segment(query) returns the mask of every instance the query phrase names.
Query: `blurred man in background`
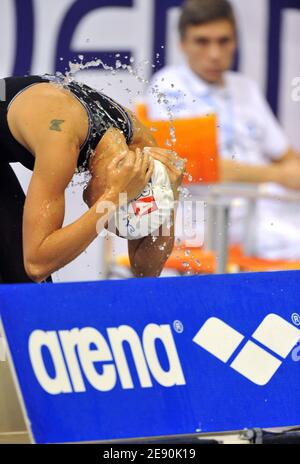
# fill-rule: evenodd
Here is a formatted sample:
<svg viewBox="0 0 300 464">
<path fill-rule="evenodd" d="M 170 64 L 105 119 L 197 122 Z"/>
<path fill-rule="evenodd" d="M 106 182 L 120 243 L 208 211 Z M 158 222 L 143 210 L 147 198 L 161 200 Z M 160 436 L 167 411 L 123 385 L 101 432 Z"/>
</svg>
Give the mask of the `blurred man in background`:
<svg viewBox="0 0 300 464">
<path fill-rule="evenodd" d="M 300 190 L 300 156 L 290 145 L 288 140 L 256 83 L 240 73 L 231 71 L 237 46 L 237 25 L 235 15 L 231 5 L 227 0 L 187 0 L 183 5 L 179 22 L 179 28 L 181 47 L 187 62 L 179 66 L 168 66 L 154 75 L 146 96 L 150 119 L 167 119 L 171 113 L 173 118 L 191 118 L 214 112 L 218 117 L 219 152 L 221 157 L 221 180 L 225 182 L 268 183 L 269 191 L 278 194 L 285 193 L 287 189 Z M 300 205 L 271 201 L 260 201 L 258 206 L 257 231 L 255 239 L 255 253 L 262 257 L 274 259 L 300 259 Z M 241 240 L 241 217 L 239 212 L 233 210 L 231 238 L 234 243 Z"/>
</svg>

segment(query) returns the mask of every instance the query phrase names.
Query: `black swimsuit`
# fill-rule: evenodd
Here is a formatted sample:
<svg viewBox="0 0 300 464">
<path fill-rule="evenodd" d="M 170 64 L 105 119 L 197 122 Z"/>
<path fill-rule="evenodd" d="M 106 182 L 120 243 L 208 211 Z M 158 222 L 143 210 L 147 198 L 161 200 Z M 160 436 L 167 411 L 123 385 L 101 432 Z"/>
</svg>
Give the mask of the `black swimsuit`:
<svg viewBox="0 0 300 464">
<path fill-rule="evenodd" d="M 89 128 L 85 142 L 81 145 L 77 166 L 79 170 L 86 170 L 89 157 L 105 133 L 110 127 L 114 127 L 122 131 L 128 144 L 132 141 L 133 129 L 131 120 L 127 112 L 113 100 L 101 93 L 87 86 L 74 81 L 69 82 L 62 76 L 43 75 L 43 76 L 11 77 L 0 79 L 0 222 L 0 282 L 5 283 L 32 282 L 27 275 L 24 268 L 23 259 L 22 234 L 22 223 L 25 195 L 14 172 L 9 163 L 14 162 L 19 162 L 28 169 L 33 170 L 35 157 L 15 139 L 9 129 L 7 119 L 7 113 L 10 105 L 17 96 L 26 89 L 38 83 L 49 82 L 60 85 L 69 90 L 77 98 L 87 111 L 89 122 Z"/>
<path fill-rule="evenodd" d="M 88 160 L 89 156 L 97 146 L 99 142 L 107 130 L 112 127 L 119 129 L 124 135 L 128 145 L 132 141 L 133 129 L 131 120 L 127 112 L 113 100 L 107 96 L 93 89 L 86 85 L 73 81 L 68 82 L 64 76 L 60 75 L 55 76 L 51 75 L 45 75 L 43 76 L 11 77 L 0 80 L 0 90 L 2 98 L 0 94 L 0 152 L 7 162 L 18 162 L 33 171 L 35 159 L 32 154 L 16 141 L 9 129 L 7 121 L 7 112 L 13 100 L 26 89 L 39 83 L 50 82 L 69 90 L 74 95 L 87 111 L 89 122 L 89 127 L 87 136 L 85 142 L 82 144 L 77 165 L 79 170 L 83 170 L 87 168 Z M 5 96 L 5 101 L 1 101 L 4 94 Z"/>
</svg>

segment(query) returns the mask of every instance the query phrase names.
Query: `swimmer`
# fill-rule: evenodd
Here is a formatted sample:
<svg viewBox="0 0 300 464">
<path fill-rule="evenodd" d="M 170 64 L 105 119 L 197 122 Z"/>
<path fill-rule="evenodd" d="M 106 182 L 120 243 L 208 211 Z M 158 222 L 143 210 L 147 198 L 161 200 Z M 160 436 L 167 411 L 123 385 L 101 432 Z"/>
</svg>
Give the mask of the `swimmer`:
<svg viewBox="0 0 300 464">
<path fill-rule="evenodd" d="M 37 282 L 51 281 L 51 274 L 72 261 L 83 252 L 97 236 L 97 225 L 99 220 L 105 225 L 113 213 L 120 205 L 119 193 L 126 193 L 128 202 L 138 196 L 151 178 L 155 158 L 166 166 L 176 200 L 184 171 L 184 163 L 175 153 L 157 147 L 150 130 L 144 127 L 132 113 L 107 96 L 85 85 L 66 80 L 63 76 L 40 76 L 10 77 L 0 80 L 0 212 L 1 216 L 0 235 L 0 281 L 4 283 Z M 136 277 L 159 275 L 174 246 L 174 230 L 169 237 L 159 236 L 155 242 L 148 236 L 141 239 L 128 241 L 128 249 L 132 271 Z M 90 171 L 91 178 L 82 196 L 89 208 L 87 212 L 70 225 L 63 227 L 65 212 L 65 191 L 76 170 Z M 26 198 L 15 174 L 9 163 L 18 161 L 33 172 Z M 101 213 L 96 212 L 100 202 L 109 202 L 110 207 Z"/>
</svg>

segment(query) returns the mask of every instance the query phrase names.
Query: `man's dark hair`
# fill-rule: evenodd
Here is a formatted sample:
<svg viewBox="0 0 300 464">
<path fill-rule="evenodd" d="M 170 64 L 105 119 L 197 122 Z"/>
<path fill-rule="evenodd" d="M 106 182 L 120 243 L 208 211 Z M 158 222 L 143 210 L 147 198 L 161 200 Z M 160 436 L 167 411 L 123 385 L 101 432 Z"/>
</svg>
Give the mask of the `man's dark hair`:
<svg viewBox="0 0 300 464">
<path fill-rule="evenodd" d="M 222 19 L 230 21 L 236 30 L 236 20 L 233 8 L 228 0 L 187 0 L 183 3 L 179 23 L 179 30 L 181 38 L 184 38 L 185 33 L 188 26 L 194 26 L 204 24 Z"/>
</svg>

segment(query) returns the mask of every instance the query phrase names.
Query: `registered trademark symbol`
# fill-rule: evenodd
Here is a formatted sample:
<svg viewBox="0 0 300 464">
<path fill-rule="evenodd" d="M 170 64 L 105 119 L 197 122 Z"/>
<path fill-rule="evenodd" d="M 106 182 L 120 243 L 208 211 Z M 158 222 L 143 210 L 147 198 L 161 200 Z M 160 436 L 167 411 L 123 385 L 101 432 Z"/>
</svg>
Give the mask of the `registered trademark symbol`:
<svg viewBox="0 0 300 464">
<path fill-rule="evenodd" d="M 182 333 L 184 331 L 184 327 L 181 321 L 177 320 L 175 322 L 174 320 L 173 326 L 174 330 L 178 333 Z"/>
<path fill-rule="evenodd" d="M 300 326 L 300 315 L 298 313 L 294 313 L 293 315 L 292 313 L 292 319 L 293 323 L 297 326 Z"/>
</svg>

